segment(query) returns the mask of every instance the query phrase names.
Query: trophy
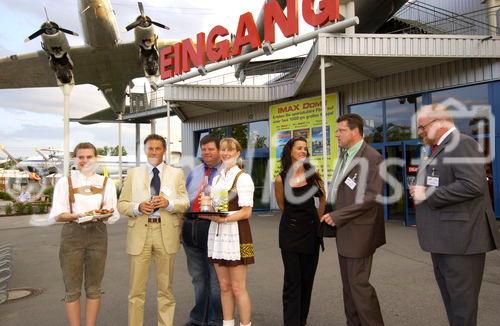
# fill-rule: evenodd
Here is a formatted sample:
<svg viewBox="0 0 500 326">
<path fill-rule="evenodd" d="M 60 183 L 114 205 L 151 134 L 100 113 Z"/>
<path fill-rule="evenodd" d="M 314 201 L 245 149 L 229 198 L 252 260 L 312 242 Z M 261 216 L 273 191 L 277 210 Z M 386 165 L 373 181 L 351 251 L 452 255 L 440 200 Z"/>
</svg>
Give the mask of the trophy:
<svg viewBox="0 0 500 326">
<path fill-rule="evenodd" d="M 212 204 L 212 200 L 210 196 L 210 192 L 211 192 L 210 186 L 208 183 L 208 178 L 206 175 L 205 180 L 205 185 L 203 190 L 200 195 L 200 211 L 203 212 L 214 212 L 215 210 Z"/>
</svg>

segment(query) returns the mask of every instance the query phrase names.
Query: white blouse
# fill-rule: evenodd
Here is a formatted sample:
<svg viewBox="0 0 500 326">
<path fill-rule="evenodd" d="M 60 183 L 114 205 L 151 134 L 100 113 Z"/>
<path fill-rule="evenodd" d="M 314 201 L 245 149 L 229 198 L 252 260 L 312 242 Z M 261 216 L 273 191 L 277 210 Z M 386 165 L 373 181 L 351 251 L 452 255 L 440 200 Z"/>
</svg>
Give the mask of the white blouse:
<svg viewBox="0 0 500 326">
<path fill-rule="evenodd" d="M 211 221 L 208 234 L 207 250 L 208 257 L 215 259 L 220 259 L 232 261 L 241 259 L 239 232 L 238 221 L 223 223 L 218 223 Z M 241 207 L 253 207 L 253 202 L 254 184 L 250 175 L 246 173 L 242 173 L 239 177 L 236 184 L 236 188 L 238 196 L 238 205 Z M 211 197 L 223 190 L 228 191 L 233 185 L 235 177 L 241 170 L 237 165 L 226 172 L 223 166 L 218 175 L 213 179 L 211 190 Z"/>
<path fill-rule="evenodd" d="M 61 177 L 56 184 L 54 191 L 52 207 L 48 217 L 49 222 L 55 222 L 56 217 L 62 213 L 69 213 L 70 211 L 68 181 L 66 177 Z M 101 204 L 102 198 L 102 194 L 83 195 L 75 193 L 75 201 L 73 205 L 73 213 L 77 214 L 99 209 Z M 111 224 L 117 221 L 120 216 L 117 207 L 117 198 L 116 189 L 113 181 L 109 178 L 108 178 L 104 194 L 103 209 L 114 209 L 113 215 L 106 221 Z M 72 184 L 73 188 L 77 188 L 87 186 L 92 186 L 98 188 L 102 188 L 104 180 L 103 176 L 97 174 L 87 177 L 78 171 L 71 171 Z"/>
<path fill-rule="evenodd" d="M 238 196 L 238 205 L 241 207 L 253 207 L 253 203 L 254 185 L 253 181 L 250 175 L 246 173 L 242 173 L 239 177 L 236 184 L 236 188 Z M 229 191 L 234 182 L 235 177 L 241 170 L 238 166 L 234 166 L 226 173 L 224 167 L 221 168 L 219 174 L 214 177 L 212 184 L 211 190 L 211 194 L 215 194 L 221 190 L 225 190 Z"/>
</svg>

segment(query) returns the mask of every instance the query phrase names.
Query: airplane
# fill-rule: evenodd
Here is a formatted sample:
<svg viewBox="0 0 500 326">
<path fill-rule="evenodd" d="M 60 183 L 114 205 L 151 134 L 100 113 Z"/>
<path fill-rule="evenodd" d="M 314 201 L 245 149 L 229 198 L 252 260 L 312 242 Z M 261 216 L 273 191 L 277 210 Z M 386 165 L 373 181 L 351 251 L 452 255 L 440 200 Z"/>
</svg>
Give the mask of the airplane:
<svg viewBox="0 0 500 326">
<path fill-rule="evenodd" d="M 142 76 L 154 81 L 159 75 L 159 50 L 168 45 L 177 42 L 172 40 L 159 39 L 155 31 L 154 26 L 169 30 L 167 26 L 153 20 L 145 14 L 143 4 L 138 2 L 140 15 L 126 27 L 127 31 L 134 30 L 135 42 L 119 43 L 119 31 L 114 12 L 109 0 L 79 0 L 79 11 L 85 42 L 84 46 L 70 47 L 66 35 L 79 35 L 62 27 L 48 18 L 37 31 L 27 37 L 26 41 L 30 41 L 38 37 L 42 39 L 42 49 L 36 52 L 19 55 L 12 55 L 0 59 L 0 89 L 38 87 L 54 87 L 69 84 L 93 84 L 102 92 L 110 107 L 101 111 L 109 117 L 111 111 L 114 117 L 126 110 L 125 102 L 127 86 L 132 79 Z"/>
<path fill-rule="evenodd" d="M 7 150 L 4 145 L 0 144 L 0 151 L 4 152 L 7 157 L 6 161 L 13 161 L 17 170 L 27 171 L 33 175 L 31 176 L 35 179 L 43 178 L 50 175 L 57 175 L 62 168 L 63 154 L 63 150 L 52 148 L 35 148 L 35 150 L 38 154 L 22 160 L 15 159 Z M 97 155 L 97 162 L 98 166 L 97 171 L 98 174 L 106 174 L 112 177 L 119 176 L 119 156 Z M 124 155 L 121 163 L 123 173 L 126 173 L 127 170 L 136 166 L 136 155 Z M 147 161 L 145 154 L 141 154 L 140 160 L 139 164 L 145 164 Z M 74 160 L 71 160 L 69 165 L 71 170 L 75 170 Z"/>
<path fill-rule="evenodd" d="M 36 149 L 34 150 L 40 154 L 32 156 L 20 161 L 16 166 L 17 168 L 37 173 L 42 177 L 52 174 L 56 174 L 62 169 L 63 153 L 61 150 L 51 149 Z M 96 172 L 99 174 L 105 174 L 105 173 L 111 177 L 118 176 L 119 172 L 119 156 L 97 155 L 97 161 L 98 167 Z M 136 155 L 126 155 L 122 157 L 122 172 L 126 174 L 126 171 L 130 168 L 136 167 Z M 147 160 L 146 156 L 142 153 L 139 164 L 145 164 Z M 75 170 L 74 160 L 72 159 L 69 164 L 71 170 Z M 45 154 L 48 150 L 51 154 L 49 155 Z"/>
</svg>

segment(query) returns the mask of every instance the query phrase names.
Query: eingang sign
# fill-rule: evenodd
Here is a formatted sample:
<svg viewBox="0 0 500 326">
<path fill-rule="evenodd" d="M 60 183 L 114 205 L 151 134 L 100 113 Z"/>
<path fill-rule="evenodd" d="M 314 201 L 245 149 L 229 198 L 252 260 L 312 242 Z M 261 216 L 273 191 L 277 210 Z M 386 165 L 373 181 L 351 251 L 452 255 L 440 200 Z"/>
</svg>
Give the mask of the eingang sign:
<svg viewBox="0 0 500 326">
<path fill-rule="evenodd" d="M 161 50 L 160 57 L 160 71 L 162 80 L 190 71 L 192 67 L 204 66 L 207 62 L 217 62 L 240 55 L 243 47 L 249 44 L 253 50 L 261 47 L 263 42 L 273 43 L 275 39 L 275 27 L 276 23 L 285 37 L 291 37 L 299 33 L 298 0 L 287 0 L 287 13 L 286 16 L 276 0 L 271 0 L 264 5 L 264 37 L 261 41 L 253 15 L 249 11 L 240 16 L 234 42 L 231 46 L 230 39 L 218 40 L 219 37 L 225 37 L 229 35 L 229 31 L 224 27 L 220 25 L 213 27 L 207 37 L 204 32 L 197 33 L 196 44 L 189 38 L 175 44 L 168 46 Z M 302 0 L 302 15 L 305 22 L 312 26 L 319 27 L 339 19 L 339 0 L 319 0 L 319 9 L 316 13 L 314 9 L 315 0 Z"/>
</svg>

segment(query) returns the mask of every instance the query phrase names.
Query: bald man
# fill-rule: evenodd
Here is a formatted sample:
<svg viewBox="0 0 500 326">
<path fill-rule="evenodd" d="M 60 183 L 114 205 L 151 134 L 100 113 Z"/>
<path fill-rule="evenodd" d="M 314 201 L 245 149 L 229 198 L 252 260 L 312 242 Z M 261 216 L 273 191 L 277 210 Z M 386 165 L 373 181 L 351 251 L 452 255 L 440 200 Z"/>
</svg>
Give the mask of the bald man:
<svg viewBox="0 0 500 326">
<path fill-rule="evenodd" d="M 411 187 L 410 192 L 417 204 L 416 209 L 417 232 L 420 245 L 423 250 L 431 253 L 435 276 L 443 299 L 450 325 L 455 326 L 477 325 L 477 316 L 478 300 L 485 263 L 485 252 L 500 248 L 500 239 L 489 195 L 484 166 L 485 162 L 484 153 L 479 144 L 472 138 L 459 132 L 453 123 L 453 119 L 446 107 L 438 104 L 422 106 L 417 118 L 419 135 L 430 148 L 429 156 L 422 160 L 417 177 L 417 186 Z"/>
</svg>

